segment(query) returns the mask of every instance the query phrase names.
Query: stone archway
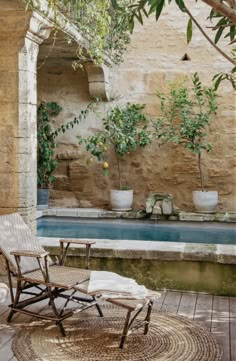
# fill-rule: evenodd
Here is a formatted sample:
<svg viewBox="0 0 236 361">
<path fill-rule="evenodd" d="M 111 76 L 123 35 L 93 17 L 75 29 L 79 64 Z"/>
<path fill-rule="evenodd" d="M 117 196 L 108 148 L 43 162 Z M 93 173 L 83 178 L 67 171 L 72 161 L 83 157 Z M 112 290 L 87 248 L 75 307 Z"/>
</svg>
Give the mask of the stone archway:
<svg viewBox="0 0 236 361">
<path fill-rule="evenodd" d="M 24 3 L 17 0 L 0 0 L 0 214 L 19 212 L 33 229 L 35 228 L 36 192 L 36 123 L 37 95 L 36 91 L 37 71 L 37 59 L 39 46 L 49 35 L 52 28 L 46 19 L 34 12 L 26 12 Z"/>
<path fill-rule="evenodd" d="M 35 219 L 37 180 L 37 59 L 39 50 L 39 46 L 44 40 L 48 38 L 52 29 L 51 25 L 47 20 L 34 11 L 30 19 L 29 28 L 26 34 L 23 47 L 19 51 L 18 63 L 19 75 L 19 152 L 18 154 L 19 158 L 18 162 L 19 166 L 19 178 L 18 182 L 19 190 L 19 211 L 25 218 L 28 224 L 33 224 Z"/>
<path fill-rule="evenodd" d="M 39 3 L 40 7 L 39 11 L 26 12 L 24 3 L 17 0 L 0 0 L 0 129 L 0 214 L 19 212 L 30 226 L 35 230 L 36 208 L 37 168 L 37 63 L 39 47 L 49 36 L 53 26 L 53 13 L 47 11 L 47 1 L 43 0 Z M 105 66 L 100 68 L 90 63 L 87 68 L 90 92 L 92 96 L 98 96 L 104 99 L 109 99 L 109 93 L 108 72 Z M 58 19 L 62 32 L 69 34 L 74 41 L 84 46 L 85 42 L 76 26 L 68 23 L 62 13 Z M 47 13 L 47 18 L 39 14 Z"/>
</svg>

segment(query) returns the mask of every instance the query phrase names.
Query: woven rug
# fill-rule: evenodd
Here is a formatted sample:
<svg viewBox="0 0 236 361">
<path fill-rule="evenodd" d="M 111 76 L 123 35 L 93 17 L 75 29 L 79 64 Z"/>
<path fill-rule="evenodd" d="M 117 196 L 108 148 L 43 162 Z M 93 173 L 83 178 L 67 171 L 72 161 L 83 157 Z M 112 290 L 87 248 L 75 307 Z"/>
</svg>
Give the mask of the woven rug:
<svg viewBox="0 0 236 361">
<path fill-rule="evenodd" d="M 67 333 L 66 337 L 61 336 L 56 326 L 50 322 L 46 321 L 38 321 L 20 327 L 17 331 L 12 346 L 14 353 L 18 361 L 122 361 L 221 361 L 222 355 L 220 348 L 211 334 L 192 321 L 185 318 L 168 313 L 158 312 L 153 309 L 152 317 L 152 321 L 147 335 L 143 335 L 141 328 L 128 337 L 123 351 L 118 347 L 121 333 L 124 323 L 124 313 L 119 309 L 108 306 L 103 309 L 105 317 L 103 318 L 98 317 L 94 311 L 84 312 L 77 316 L 63 322 Z"/>
</svg>

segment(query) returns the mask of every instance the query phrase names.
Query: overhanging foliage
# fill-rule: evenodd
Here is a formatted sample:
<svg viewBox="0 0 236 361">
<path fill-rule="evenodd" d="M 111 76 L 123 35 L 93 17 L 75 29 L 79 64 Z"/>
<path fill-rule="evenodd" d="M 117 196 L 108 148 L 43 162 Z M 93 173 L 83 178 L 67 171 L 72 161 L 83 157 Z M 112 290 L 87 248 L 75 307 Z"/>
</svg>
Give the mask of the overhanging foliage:
<svg viewBox="0 0 236 361">
<path fill-rule="evenodd" d="M 57 31 L 60 27 L 58 20 L 62 13 L 69 23 L 76 25 L 76 26 L 87 41 L 85 50 L 78 45 L 77 54 L 78 57 L 77 66 L 87 61 L 92 61 L 98 64 L 104 62 L 105 57 L 109 57 L 112 63 L 117 64 L 121 63 L 123 59 L 123 54 L 130 40 L 129 23 L 129 18 L 126 13 L 130 11 L 129 7 L 133 2 L 133 0 L 120 0 L 118 8 L 114 9 L 110 0 L 48 0 L 48 9 L 53 12 L 54 31 Z M 42 13 L 41 8 L 41 0 L 24 0 L 26 4 L 26 9 L 36 10 Z M 42 15 L 47 15 L 44 11 Z"/>
</svg>

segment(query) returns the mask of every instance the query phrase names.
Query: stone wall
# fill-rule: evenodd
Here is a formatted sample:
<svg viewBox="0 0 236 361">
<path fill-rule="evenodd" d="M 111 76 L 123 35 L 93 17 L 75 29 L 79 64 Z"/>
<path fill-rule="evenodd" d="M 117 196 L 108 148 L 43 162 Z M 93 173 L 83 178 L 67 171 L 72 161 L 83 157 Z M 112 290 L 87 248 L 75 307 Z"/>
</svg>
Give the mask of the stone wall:
<svg viewBox="0 0 236 361">
<path fill-rule="evenodd" d="M 9 213 L 19 210 L 19 189 L 20 185 L 19 178 L 19 158 L 25 153 L 19 147 L 19 120 L 18 122 L 19 107 L 18 103 L 19 99 L 18 54 L 24 43 L 24 39 L 29 23 L 30 14 L 25 13 L 24 4 L 16 0 L 9 1 L 5 0 L 1 0 L 0 3 L 0 146 L 0 214 Z"/>
<path fill-rule="evenodd" d="M 35 220 L 36 216 L 37 162 L 37 61 L 39 46 L 50 34 L 52 27 L 49 21 L 36 12 L 26 11 L 24 2 L 17 0 L 10 1 L 4 0 L 0 0 L 0 114 L 0 214 L 5 214 L 13 212 L 19 212 L 34 231 L 36 224 Z"/>
<path fill-rule="evenodd" d="M 145 103 L 147 115 L 154 117 L 160 113 L 156 95 L 157 89 L 164 90 L 167 81 L 180 79 L 197 71 L 203 81 L 204 85 L 208 85 L 214 74 L 223 70 L 230 69 L 230 65 L 208 43 L 195 27 L 191 45 L 186 45 L 186 32 L 187 16 L 175 10 L 175 5 L 171 4 L 171 8 L 167 7 L 161 21 L 156 23 L 154 19 L 145 21 L 145 26 L 137 26 L 126 54 L 124 63 L 110 71 L 110 85 L 113 101 L 100 103 L 100 109 L 101 116 L 112 106 L 129 102 Z M 168 193 L 173 194 L 176 203 L 182 210 L 192 210 L 192 190 L 199 188 L 200 184 L 197 174 L 197 159 L 180 146 L 165 145 L 160 149 L 155 142 L 151 146 L 128 157 L 122 161 L 122 169 L 123 179 L 134 188 L 134 207 L 139 208 L 144 207 L 146 198 L 149 192 Z M 95 162 L 89 166 L 85 163 L 89 156 L 78 144 L 76 137 L 76 133 L 88 134 L 98 129 L 101 122 L 91 114 L 87 121 L 82 123 L 80 127 L 68 132 L 58 139 L 60 144 L 57 150 L 59 162 L 54 188 L 51 192 L 51 205 L 56 206 L 81 207 L 109 207 L 109 189 L 117 185 L 116 167 L 113 153 L 109 159 L 111 175 L 107 178 L 102 175 L 101 166 Z M 207 190 L 219 190 L 219 210 L 236 210 L 236 204 L 235 121 L 235 100 L 232 88 L 226 83 L 220 87 L 218 101 L 219 111 L 210 128 L 210 140 L 213 144 L 213 151 L 204 157 L 204 176 Z M 79 70 L 75 73 L 71 67 L 50 67 L 50 55 L 48 61 L 40 70 L 38 82 L 38 100 L 56 101 L 63 107 L 63 111 L 57 120 L 57 125 L 72 119 L 90 101 L 87 74 Z M 192 1 L 194 8 L 194 14 L 202 24 L 207 15 L 208 7 L 202 3 Z M 185 53 L 189 55 L 190 61 L 181 61 Z"/>
</svg>

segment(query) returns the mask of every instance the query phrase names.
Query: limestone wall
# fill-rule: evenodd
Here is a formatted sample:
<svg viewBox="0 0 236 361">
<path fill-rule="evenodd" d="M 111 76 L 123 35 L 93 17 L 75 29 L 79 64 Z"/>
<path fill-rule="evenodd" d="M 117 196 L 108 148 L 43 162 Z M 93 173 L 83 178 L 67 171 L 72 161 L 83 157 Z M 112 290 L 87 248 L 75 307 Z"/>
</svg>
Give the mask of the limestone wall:
<svg viewBox="0 0 236 361">
<path fill-rule="evenodd" d="M 214 74 L 223 70 L 230 69 L 230 64 L 208 44 L 198 30 L 194 28 L 193 40 L 189 46 L 186 45 L 186 31 L 187 18 L 175 9 L 174 3 L 170 8 L 166 8 L 166 12 L 161 21 L 156 23 L 154 19 L 145 21 L 145 26 L 137 26 L 126 54 L 124 64 L 110 71 L 110 86 L 112 90 L 113 101 L 105 102 L 100 105 L 101 116 L 112 106 L 129 102 L 145 103 L 147 112 L 152 118 L 161 113 L 155 93 L 157 89 L 163 90 L 167 81 L 178 79 L 198 71 L 204 84 L 208 85 Z M 132 155 L 122 161 L 122 172 L 124 180 L 134 188 L 135 207 L 142 207 L 149 192 L 157 192 L 172 193 L 178 206 L 185 210 L 192 210 L 192 190 L 196 190 L 200 185 L 197 175 L 197 159 L 180 146 L 165 145 L 160 149 L 155 142 L 151 146 Z M 99 120 L 92 115 L 79 127 L 59 138 L 60 145 L 57 150 L 59 162 L 54 188 L 51 192 L 51 205 L 57 206 L 80 207 L 107 207 L 109 203 L 109 189 L 114 187 L 117 182 L 116 168 L 113 155 L 110 156 L 110 177 L 106 178 L 102 175 L 101 166 L 95 162 L 87 167 L 86 160 L 89 156 L 82 147 L 78 146 L 76 135 L 79 130 L 83 134 L 88 134 L 99 128 Z M 204 158 L 204 178 L 208 190 L 218 190 L 220 199 L 219 210 L 236 210 L 236 185 L 235 140 L 236 131 L 235 110 L 235 99 L 232 89 L 229 84 L 225 83 L 220 88 L 218 101 L 219 111 L 210 128 L 210 140 L 213 144 L 213 151 Z M 74 117 L 90 100 L 87 77 L 86 73 L 79 70 L 75 73 L 71 67 L 51 67 L 49 58 L 47 63 L 39 70 L 38 89 L 38 100 L 56 101 L 64 108 L 57 121 L 57 125 Z M 203 25 L 208 9 L 203 3 L 192 1 L 194 8 L 193 13 Z M 190 56 L 190 62 L 181 60 L 186 52 Z"/>
<path fill-rule="evenodd" d="M 16 0 L 9 1 L 5 0 L 0 0 L 0 214 L 13 212 L 18 210 L 20 206 L 19 195 L 19 175 L 20 171 L 19 166 L 19 162 L 20 152 L 22 158 L 24 153 L 19 147 L 19 137 L 20 139 L 18 117 L 19 107 L 18 103 L 19 99 L 18 53 L 23 45 L 25 36 L 29 23 L 29 15 L 25 11 L 23 2 Z"/>
</svg>

